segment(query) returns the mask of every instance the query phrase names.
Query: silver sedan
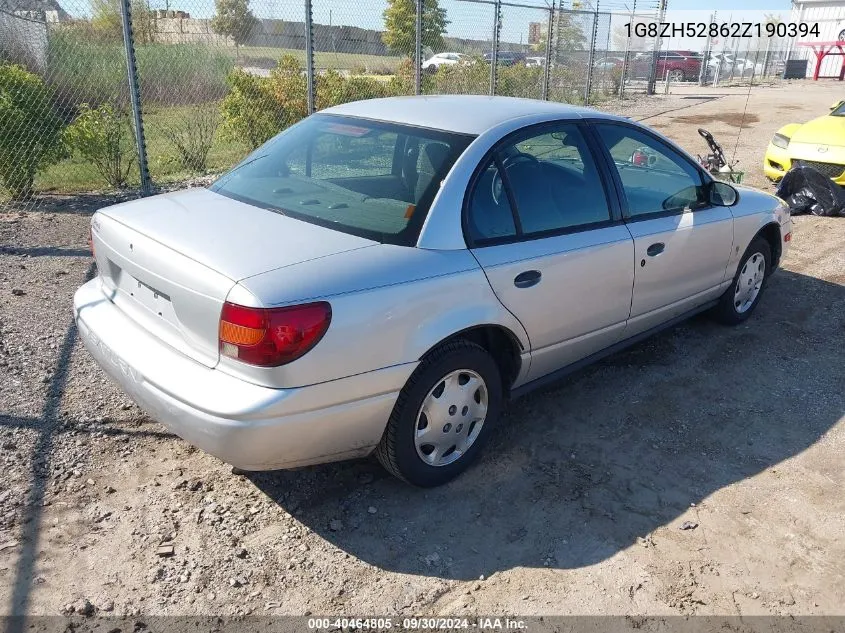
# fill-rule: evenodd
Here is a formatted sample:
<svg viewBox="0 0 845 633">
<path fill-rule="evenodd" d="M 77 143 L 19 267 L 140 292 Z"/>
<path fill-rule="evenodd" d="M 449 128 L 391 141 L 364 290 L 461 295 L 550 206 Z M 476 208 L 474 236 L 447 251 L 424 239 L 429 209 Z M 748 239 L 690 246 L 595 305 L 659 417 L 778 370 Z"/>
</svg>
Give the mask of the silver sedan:
<svg viewBox="0 0 845 633">
<path fill-rule="evenodd" d="M 723 323 L 738 324 L 750 316 L 791 240 L 789 211 L 772 195 L 715 181 L 689 155 L 659 133 L 623 118 L 553 103 L 497 97 L 439 96 L 370 100 L 333 107 L 308 118 L 275 137 L 208 188 L 181 191 L 105 208 L 95 214 L 90 228 L 99 275 L 76 292 L 74 311 L 80 334 L 92 356 L 147 413 L 190 442 L 245 471 L 293 467 L 375 454 L 390 472 L 418 486 L 434 486 L 452 479 L 476 458 L 495 426 L 505 402 L 705 309 Z"/>
</svg>

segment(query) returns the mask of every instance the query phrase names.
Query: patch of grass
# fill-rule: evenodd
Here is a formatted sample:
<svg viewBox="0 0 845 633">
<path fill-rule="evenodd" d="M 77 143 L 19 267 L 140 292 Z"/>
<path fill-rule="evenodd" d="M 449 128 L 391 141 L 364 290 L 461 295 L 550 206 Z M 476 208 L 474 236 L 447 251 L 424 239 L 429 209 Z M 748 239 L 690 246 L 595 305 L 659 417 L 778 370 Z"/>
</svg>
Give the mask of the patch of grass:
<svg viewBox="0 0 845 633">
<path fill-rule="evenodd" d="M 84 30 L 59 28 L 50 32 L 46 80 L 55 88 L 59 102 L 66 108 L 72 109 L 82 103 L 97 105 L 108 102 L 128 102 L 128 90 L 124 49 L 121 43 L 99 41 L 87 36 Z M 137 46 L 136 50 L 142 95 L 145 103 L 171 105 L 201 102 L 220 99 L 227 91 L 226 76 L 234 65 L 234 58 L 224 48 L 189 44 L 147 44 Z"/>
<path fill-rule="evenodd" d="M 393 74 L 398 69 L 401 57 L 322 51 L 315 51 L 315 66 L 319 69 L 349 70 L 364 68 L 371 73 L 383 74 L 388 73 Z M 293 55 L 301 64 L 305 65 L 305 51 L 300 49 L 293 49 L 266 47 L 245 46 L 240 48 L 238 55 L 242 66 L 254 66 L 266 68 L 273 68 L 283 55 Z M 225 47 L 227 52 L 232 58 L 236 57 L 234 47 Z"/>
<path fill-rule="evenodd" d="M 194 110 L 191 106 L 149 108 L 144 112 L 145 132 L 150 173 L 154 183 L 161 184 L 185 180 L 198 174 L 186 171 L 180 164 L 176 150 L 169 140 L 168 131 L 181 120 L 191 117 Z M 45 169 L 37 176 L 35 185 L 37 190 L 46 192 L 63 193 L 104 190 L 108 187 L 93 165 L 77 154 Z M 245 143 L 222 139 L 219 129 L 208 156 L 206 173 L 217 173 L 227 170 L 244 157 L 250 151 Z M 140 180 L 136 163 L 128 175 L 128 187 L 138 187 Z"/>
</svg>

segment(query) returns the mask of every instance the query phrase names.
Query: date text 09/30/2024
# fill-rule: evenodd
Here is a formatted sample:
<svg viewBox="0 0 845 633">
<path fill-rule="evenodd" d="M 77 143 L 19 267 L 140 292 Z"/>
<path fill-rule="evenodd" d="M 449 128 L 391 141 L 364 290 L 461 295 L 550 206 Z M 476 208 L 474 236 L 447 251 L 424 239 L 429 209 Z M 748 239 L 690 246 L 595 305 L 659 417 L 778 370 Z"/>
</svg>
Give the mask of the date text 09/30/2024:
<svg viewBox="0 0 845 633">
<path fill-rule="evenodd" d="M 705 22 L 653 22 L 649 23 L 640 22 L 623 24 L 628 37 L 657 37 L 666 38 L 677 37 L 700 38 L 714 38 L 719 37 L 726 38 L 795 37 L 820 36 L 820 28 L 818 23 L 733 22 L 729 23 Z"/>
<path fill-rule="evenodd" d="M 308 619 L 307 626 L 309 630 L 345 630 L 349 628 L 360 630 L 385 631 L 389 630 L 406 631 L 425 631 L 472 630 L 486 631 L 507 630 L 527 630 L 526 621 L 517 618 L 497 617 L 480 617 L 472 618 L 456 617 L 452 618 L 440 617 L 405 617 L 400 619 L 387 617 L 369 618 L 322 618 L 317 617 Z"/>
</svg>

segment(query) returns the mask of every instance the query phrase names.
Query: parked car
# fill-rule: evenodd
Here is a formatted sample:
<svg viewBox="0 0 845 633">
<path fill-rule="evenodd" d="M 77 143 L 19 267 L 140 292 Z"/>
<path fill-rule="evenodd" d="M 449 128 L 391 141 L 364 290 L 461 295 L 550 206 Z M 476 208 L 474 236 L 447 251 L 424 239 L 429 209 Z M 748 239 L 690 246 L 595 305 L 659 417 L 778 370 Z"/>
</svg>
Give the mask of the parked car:
<svg viewBox="0 0 845 633">
<path fill-rule="evenodd" d="M 466 54 L 451 52 L 442 52 L 434 55 L 422 63 L 421 67 L 423 71 L 434 73 L 441 66 L 448 66 L 457 64 L 461 62 L 466 62 L 470 59 Z"/>
<path fill-rule="evenodd" d="M 525 58 L 525 63 L 526 67 L 544 67 L 546 62 L 545 57 L 541 56 L 531 56 Z"/>
<path fill-rule="evenodd" d="M 609 56 L 597 59 L 594 63 L 594 68 L 601 70 L 606 70 L 621 69 L 624 63 L 624 58 Z"/>
<path fill-rule="evenodd" d="M 84 344 L 99 364 L 146 412 L 189 442 L 245 470 L 285 468 L 375 454 L 391 473 L 418 486 L 446 483 L 473 462 L 494 430 L 504 403 L 705 309 L 725 324 L 741 324 L 753 313 L 790 240 L 789 211 L 772 195 L 713 180 L 692 157 L 659 133 L 625 118 L 551 102 L 484 96 L 426 96 L 359 101 L 325 109 L 280 133 L 209 187 L 169 193 L 100 209 L 91 220 L 91 242 L 99 274 L 75 293 L 74 314 Z"/>
<path fill-rule="evenodd" d="M 811 167 L 822 173 L 840 185 L 845 185 L 845 116 L 845 101 L 839 101 L 831 107 L 830 113 L 804 123 L 791 123 L 780 128 L 773 136 L 767 148 L 763 162 L 764 173 L 770 180 L 779 181 L 793 166 L 800 165 Z"/>
<path fill-rule="evenodd" d="M 707 74 L 710 79 L 718 72 L 721 78 L 733 76 L 738 77 L 745 77 L 753 75 L 762 75 L 763 71 L 763 63 L 743 58 L 737 57 L 730 53 L 714 53 L 709 56 L 707 63 Z"/>
<path fill-rule="evenodd" d="M 629 74 L 635 78 L 647 79 L 651 71 L 652 63 L 656 64 L 656 71 L 655 78 L 659 81 L 664 80 L 667 76 L 670 81 L 676 82 L 698 80 L 701 68 L 701 58 L 699 53 L 687 50 L 680 51 L 668 51 L 639 53 L 632 59 Z"/>
<path fill-rule="evenodd" d="M 497 64 L 504 66 L 511 66 L 525 62 L 526 54 L 512 51 L 499 51 L 497 55 Z M 484 53 L 484 61 L 491 64 L 492 58 L 492 53 Z"/>
</svg>

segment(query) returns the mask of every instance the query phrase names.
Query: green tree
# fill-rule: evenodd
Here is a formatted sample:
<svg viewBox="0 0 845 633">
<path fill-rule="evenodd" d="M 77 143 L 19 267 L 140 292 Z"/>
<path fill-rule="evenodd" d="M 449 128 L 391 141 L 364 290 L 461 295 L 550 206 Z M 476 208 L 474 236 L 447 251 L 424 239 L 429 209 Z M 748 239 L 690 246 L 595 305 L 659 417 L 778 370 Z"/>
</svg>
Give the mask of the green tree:
<svg viewBox="0 0 845 633">
<path fill-rule="evenodd" d="M 558 52 L 584 51 L 589 49 L 587 38 L 581 26 L 574 21 L 572 15 L 564 12 L 558 12 L 558 17 L 556 27 L 555 47 Z"/>
<path fill-rule="evenodd" d="M 212 30 L 218 34 L 231 37 L 236 47 L 236 58 L 238 54 L 238 46 L 242 44 L 247 40 L 258 21 L 249 8 L 249 0 L 216 0 L 216 14 L 211 21 Z"/>
<path fill-rule="evenodd" d="M 120 6 L 120 0 L 92 0 L 92 16 L 91 23 L 95 36 L 99 39 L 107 41 L 121 41 L 123 36 L 122 27 L 122 18 Z M 153 42 L 156 29 L 154 16 L 146 0 L 130 0 L 132 26 L 135 42 L 141 44 L 147 44 Z"/>
<path fill-rule="evenodd" d="M 62 135 L 63 123 L 54 110 L 52 91 L 39 76 L 29 72 L 17 65 L 0 64 L 0 184 L 13 199 L 27 199 L 33 192 L 34 177 L 40 169 L 61 159 L 63 155 Z"/>
<path fill-rule="evenodd" d="M 382 40 L 393 53 L 412 56 L 415 49 L 416 31 L 416 0 L 388 0 L 388 5 L 383 14 L 385 22 L 385 31 L 382 36 Z M 428 46 L 436 51 L 442 50 L 444 44 L 443 35 L 449 22 L 446 17 L 446 11 L 438 5 L 438 0 L 423 0 L 422 32 L 421 37 L 422 47 Z"/>
</svg>

